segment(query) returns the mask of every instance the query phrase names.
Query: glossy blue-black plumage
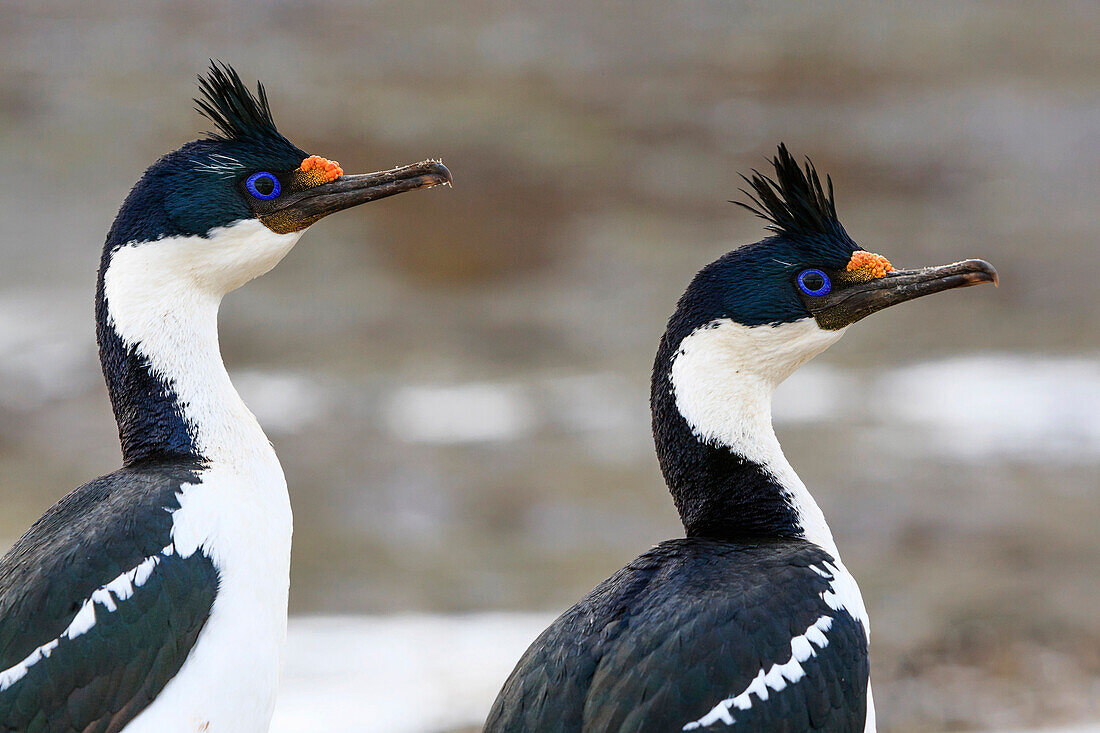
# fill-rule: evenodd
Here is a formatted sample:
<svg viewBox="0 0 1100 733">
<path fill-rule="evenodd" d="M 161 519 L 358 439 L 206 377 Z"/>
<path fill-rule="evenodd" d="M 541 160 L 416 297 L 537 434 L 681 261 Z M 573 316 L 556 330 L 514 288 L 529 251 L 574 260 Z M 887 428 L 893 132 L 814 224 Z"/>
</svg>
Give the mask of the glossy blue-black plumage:
<svg viewBox="0 0 1100 733">
<path fill-rule="evenodd" d="M 823 187 L 816 169 L 809 160 L 801 167 L 782 143 L 772 161 L 774 178 L 753 170 L 752 177 L 743 177 L 751 189 L 745 192 L 750 202 L 734 202 L 765 220 L 775 236 L 730 252 L 701 270 L 683 296 L 670 327 L 679 326 L 671 335 L 683 338 L 690 329 L 720 318 L 728 318 L 747 326 L 792 322 L 810 316 L 797 293 L 796 277 L 804 269 L 843 270 L 854 251 L 860 249 L 849 236 L 837 217 L 831 180 Z"/>
<path fill-rule="evenodd" d="M 108 236 L 105 255 L 127 243 L 152 241 L 171 236 L 206 236 L 212 229 L 255 216 L 242 196 L 247 176 L 260 171 L 293 171 L 308 155 L 277 131 L 263 85 L 258 83 L 255 95 L 244 85 L 236 71 L 226 65 L 212 62 L 209 71 L 199 81 L 202 97 L 196 100 L 199 111 L 218 128 L 205 138 L 188 143 L 161 158 L 146 170 L 121 207 Z"/>
<path fill-rule="evenodd" d="M 730 251 L 702 269 L 682 296 L 677 309 L 669 324 L 669 334 L 677 343 L 694 329 L 718 319 L 727 318 L 746 326 L 772 325 L 792 322 L 811 317 L 800 297 L 796 279 L 799 273 L 808 268 L 843 271 L 858 246 L 846 237 L 819 235 L 791 238 L 784 235 L 779 235 Z"/>
<path fill-rule="evenodd" d="M 51 508 L 0 560 L 0 670 L 13 668 L 39 647 L 61 637 L 49 656 L 34 663 L 23 678 L 0 692 L 0 732 L 43 733 L 116 732 L 138 715 L 181 667 L 210 613 L 217 590 L 217 573 L 210 560 L 198 552 L 187 558 L 160 555 L 171 544 L 172 510 L 179 508 L 177 494 L 183 484 L 196 482 L 201 464 L 194 461 L 167 461 L 128 467 L 79 487 Z M 112 612 L 98 604 L 95 624 L 86 632 L 72 639 L 62 636 L 84 603 L 95 591 L 153 556 L 162 556 L 149 578 Z"/>
<path fill-rule="evenodd" d="M 107 243 L 107 253 L 129 243 L 149 242 L 172 236 L 207 236 L 213 229 L 256 216 L 244 199 L 244 182 L 250 174 L 262 170 L 291 171 L 298 167 L 306 156 L 305 152 L 289 143 L 272 145 L 250 141 L 195 140 L 164 156 L 147 169 L 125 200 L 110 231 Z"/>
<path fill-rule="evenodd" d="M 833 561 L 827 552 L 803 540 L 743 539 L 737 542 L 690 538 L 662 543 L 612 576 L 559 618 L 531 645 L 498 695 L 484 729 L 490 733 L 647 733 L 669 733 L 703 717 L 723 700 L 743 693 L 758 674 L 792 659 L 791 641 L 825 615 L 831 619 L 827 645 L 801 665 L 806 675 L 781 691 L 769 690 L 768 700 L 752 694 L 750 710 L 733 710 L 734 728 L 720 722 L 707 730 L 760 731 L 824 731 L 846 733 L 864 730 L 868 676 L 867 641 L 863 626 L 845 610 L 832 610 L 822 598 L 830 580 L 812 569 Z"/>
</svg>

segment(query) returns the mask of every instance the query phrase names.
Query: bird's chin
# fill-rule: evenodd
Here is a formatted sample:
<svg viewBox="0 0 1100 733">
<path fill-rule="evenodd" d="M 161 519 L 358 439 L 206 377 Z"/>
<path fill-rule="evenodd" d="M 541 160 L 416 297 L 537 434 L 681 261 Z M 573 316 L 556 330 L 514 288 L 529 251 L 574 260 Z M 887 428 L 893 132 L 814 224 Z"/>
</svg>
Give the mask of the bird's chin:
<svg viewBox="0 0 1100 733">
<path fill-rule="evenodd" d="M 910 270 L 892 271 L 884 277 L 835 289 L 827 295 L 804 299 L 806 306 L 821 328 L 835 330 L 843 328 L 885 308 L 927 295 L 951 289 L 989 283 L 998 284 L 998 274 L 992 265 L 982 260 L 972 259 L 941 266 Z"/>
<path fill-rule="evenodd" d="M 258 218 L 275 233 L 284 234 L 300 231 L 326 216 L 351 207 L 406 192 L 442 185 L 450 185 L 453 180 L 451 173 L 440 161 L 429 160 L 374 173 L 342 176 L 333 181 L 298 191 L 286 197 L 279 207 L 270 211 L 258 213 Z"/>
</svg>

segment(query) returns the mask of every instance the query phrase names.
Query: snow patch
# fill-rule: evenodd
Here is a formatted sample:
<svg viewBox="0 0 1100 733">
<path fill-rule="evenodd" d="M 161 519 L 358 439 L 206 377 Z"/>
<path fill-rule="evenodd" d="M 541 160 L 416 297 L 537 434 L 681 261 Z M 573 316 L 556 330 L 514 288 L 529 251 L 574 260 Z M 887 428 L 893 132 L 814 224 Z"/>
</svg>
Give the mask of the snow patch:
<svg viewBox="0 0 1100 733">
<path fill-rule="evenodd" d="M 518 385 L 486 382 L 445 386 L 441 385 L 404 386 L 396 390 L 383 405 L 383 418 L 390 431 L 396 436 L 408 442 L 434 444 L 455 444 L 515 440 L 528 435 L 535 425 L 534 411 L 527 392 Z"/>
<path fill-rule="evenodd" d="M 425 733 L 468 726 L 481 726 L 499 690 L 525 649 L 553 619 L 552 614 L 524 613 L 487 613 L 457 616 L 403 615 L 384 617 L 307 617 L 290 619 L 286 657 L 271 733 L 297 733 L 304 730 L 323 730 L 329 733 L 365 733 L 373 730 L 394 733 Z"/>
</svg>

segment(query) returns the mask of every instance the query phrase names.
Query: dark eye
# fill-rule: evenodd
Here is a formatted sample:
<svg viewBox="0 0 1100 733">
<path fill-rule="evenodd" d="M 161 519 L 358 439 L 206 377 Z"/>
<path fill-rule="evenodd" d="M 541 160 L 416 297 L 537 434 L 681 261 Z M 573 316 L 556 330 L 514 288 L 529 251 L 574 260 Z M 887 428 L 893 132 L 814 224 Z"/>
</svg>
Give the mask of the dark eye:
<svg viewBox="0 0 1100 733">
<path fill-rule="evenodd" d="M 256 198 L 262 200 L 270 200 L 278 197 L 281 191 L 281 187 L 279 181 L 272 173 L 266 172 L 259 172 L 251 175 L 246 181 L 246 187 L 250 194 Z"/>
<path fill-rule="evenodd" d="M 801 291 L 809 296 L 822 296 L 828 294 L 831 290 L 831 283 L 829 278 L 826 273 L 819 269 L 813 268 L 804 270 L 797 275 L 797 283 Z"/>
</svg>

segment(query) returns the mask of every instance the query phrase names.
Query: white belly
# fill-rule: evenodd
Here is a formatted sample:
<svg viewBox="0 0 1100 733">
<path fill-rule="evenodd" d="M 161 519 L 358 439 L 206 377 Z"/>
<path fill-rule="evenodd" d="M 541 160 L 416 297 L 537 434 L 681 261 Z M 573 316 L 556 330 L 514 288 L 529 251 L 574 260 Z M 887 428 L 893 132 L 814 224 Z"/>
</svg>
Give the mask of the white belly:
<svg viewBox="0 0 1100 733">
<path fill-rule="evenodd" d="M 169 682 L 147 709 L 125 728 L 126 733 L 261 733 L 268 730 L 273 711 L 286 629 L 292 523 L 286 483 L 273 452 L 244 469 L 216 466 L 202 472 L 202 483 L 186 486 L 180 496 L 181 508 L 173 513 L 173 540 L 181 556 L 198 551 L 211 558 L 219 573 L 220 584 L 210 616 L 178 674 Z"/>
</svg>

